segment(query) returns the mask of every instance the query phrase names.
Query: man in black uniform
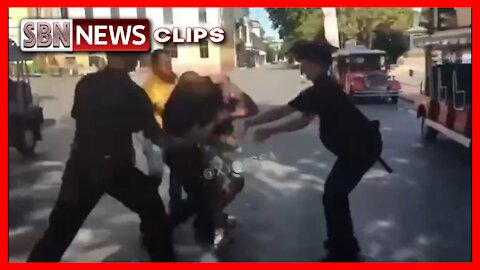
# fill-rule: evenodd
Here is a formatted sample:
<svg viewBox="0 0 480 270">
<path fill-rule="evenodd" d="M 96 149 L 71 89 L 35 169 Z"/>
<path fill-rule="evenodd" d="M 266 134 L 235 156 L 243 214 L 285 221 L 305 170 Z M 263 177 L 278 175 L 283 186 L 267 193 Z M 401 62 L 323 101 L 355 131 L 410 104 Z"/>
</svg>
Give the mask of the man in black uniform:
<svg viewBox="0 0 480 270">
<path fill-rule="evenodd" d="M 106 69 L 85 76 L 77 83 L 71 115 L 76 121 L 75 137 L 71 149 L 70 157 L 66 165 L 60 193 L 49 219 L 49 226 L 42 238 L 35 246 L 28 259 L 29 262 L 54 262 L 59 261 L 89 214 L 103 195 L 107 194 L 122 202 L 125 206 L 139 215 L 144 231 L 144 241 L 152 261 L 175 261 L 170 223 L 166 214 L 163 203 L 155 187 L 155 183 L 134 166 L 134 154 L 132 142 L 132 133 L 142 131 L 153 141 L 160 143 L 161 131 L 154 118 L 153 106 L 142 88 L 132 81 L 128 73 L 134 70 L 138 60 L 138 54 L 111 53 L 107 55 L 109 64 Z"/>
<path fill-rule="evenodd" d="M 256 129 L 254 136 L 255 141 L 260 142 L 276 134 L 298 130 L 307 126 L 317 115 L 320 119 L 320 138 L 324 145 L 328 149 L 338 157 L 325 183 L 323 201 L 326 219 L 328 239 L 324 244 L 329 253 L 325 261 L 358 261 L 360 248 L 354 234 L 349 205 L 348 195 L 355 187 L 364 175 L 379 158 L 382 151 L 382 143 L 377 121 L 371 122 L 357 109 L 334 79 L 329 77 L 327 73 L 332 62 L 332 49 L 327 45 L 310 42 L 295 46 L 294 54 L 301 63 L 303 69 L 309 80 L 313 81 L 314 85 L 304 90 L 286 105 L 273 109 L 245 122 L 245 130 L 250 127 L 271 122 L 280 119 L 297 111 L 302 113 L 301 117 L 277 126 Z"/>
</svg>

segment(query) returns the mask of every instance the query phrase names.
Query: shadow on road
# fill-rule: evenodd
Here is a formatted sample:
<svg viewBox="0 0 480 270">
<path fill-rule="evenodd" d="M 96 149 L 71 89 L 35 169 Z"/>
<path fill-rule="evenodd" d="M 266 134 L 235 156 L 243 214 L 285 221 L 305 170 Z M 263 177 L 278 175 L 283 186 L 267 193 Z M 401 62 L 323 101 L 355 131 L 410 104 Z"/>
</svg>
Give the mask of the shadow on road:
<svg viewBox="0 0 480 270">
<path fill-rule="evenodd" d="M 421 143 L 418 130 L 404 129 L 412 120 L 407 117 L 398 117 L 397 107 L 368 105 L 361 108 L 373 120 L 380 114 L 385 121 L 381 126 L 384 142 L 384 158 L 395 170 L 394 174 L 386 174 L 378 164 L 366 175 L 358 187 L 351 195 L 351 204 L 357 235 L 365 254 L 379 261 L 471 261 L 471 174 L 468 168 L 463 168 L 457 157 L 463 153 L 456 144 L 442 139 L 434 145 Z M 227 211 L 238 217 L 239 225 L 234 232 L 235 243 L 225 248 L 219 255 L 221 261 L 315 261 L 324 254 L 322 246 L 326 234 L 322 202 L 323 184 L 335 159 L 321 144 L 317 136 L 318 120 L 303 130 L 289 134 L 280 135 L 261 145 L 253 145 L 249 137 L 242 139 L 243 157 L 273 153 L 275 158 L 261 162 L 260 168 L 248 172 L 245 190 Z M 57 195 L 64 164 L 73 134 L 73 121 L 66 117 L 58 122 L 55 127 L 47 129 L 36 159 L 26 161 L 12 153 L 9 158 L 9 257 L 11 261 L 23 261 L 47 225 L 47 219 Z M 64 261 L 146 261 L 147 257 L 139 241 L 138 218 L 113 199 L 105 197 L 92 212 L 65 255 Z M 175 231 L 176 246 L 182 261 L 198 261 L 199 250 L 193 243 L 193 234 L 189 223 Z M 161 195 L 165 194 L 166 184 L 162 184 Z M 260 108 L 264 110 L 272 106 L 266 105 Z"/>
</svg>

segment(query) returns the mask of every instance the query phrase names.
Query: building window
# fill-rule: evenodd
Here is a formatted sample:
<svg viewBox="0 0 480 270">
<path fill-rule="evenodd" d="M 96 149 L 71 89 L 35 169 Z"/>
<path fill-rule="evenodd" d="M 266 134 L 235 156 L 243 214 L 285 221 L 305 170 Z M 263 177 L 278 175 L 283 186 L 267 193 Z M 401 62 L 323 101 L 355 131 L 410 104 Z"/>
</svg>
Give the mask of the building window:
<svg viewBox="0 0 480 270">
<path fill-rule="evenodd" d="M 200 58 L 209 58 L 209 52 L 208 41 L 206 40 L 201 40 L 199 43 L 200 54 Z"/>
<path fill-rule="evenodd" d="M 94 17 L 93 14 L 93 8 L 85 8 L 85 18 L 90 19 L 92 19 Z"/>
<path fill-rule="evenodd" d="M 177 44 L 176 44 L 172 42 L 169 42 L 164 44 L 164 49 L 169 52 L 172 58 L 178 58 L 178 48 Z"/>
<path fill-rule="evenodd" d="M 120 18 L 120 13 L 119 8 L 111 8 L 110 13 L 111 11 L 111 18 L 117 19 Z"/>
<path fill-rule="evenodd" d="M 441 31 L 441 30 L 445 30 L 457 28 L 457 18 L 456 9 L 454 8 L 437 8 L 437 29 Z"/>
<path fill-rule="evenodd" d="M 60 8 L 60 12 L 62 20 L 63 19 L 67 19 L 68 17 L 68 8 Z"/>
<path fill-rule="evenodd" d="M 146 8 L 137 8 L 137 18 L 144 18 L 148 17 L 146 15 Z"/>
<path fill-rule="evenodd" d="M 173 24 L 173 9 L 171 8 L 163 8 L 163 16 L 164 24 Z"/>
<path fill-rule="evenodd" d="M 199 22 L 202 23 L 206 23 L 207 21 L 207 13 L 206 8 L 200 8 L 198 9 L 199 15 Z"/>
<path fill-rule="evenodd" d="M 35 8 L 35 17 L 37 18 L 41 18 L 42 16 L 42 8 Z"/>
</svg>

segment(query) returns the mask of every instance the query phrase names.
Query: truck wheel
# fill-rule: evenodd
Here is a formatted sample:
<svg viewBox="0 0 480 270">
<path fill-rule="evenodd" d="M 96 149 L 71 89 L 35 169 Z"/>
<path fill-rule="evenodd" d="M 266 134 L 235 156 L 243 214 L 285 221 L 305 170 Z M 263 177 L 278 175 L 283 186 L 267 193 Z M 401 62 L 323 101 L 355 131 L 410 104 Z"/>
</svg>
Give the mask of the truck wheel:
<svg viewBox="0 0 480 270">
<path fill-rule="evenodd" d="M 34 155 L 36 145 L 36 141 L 35 132 L 33 129 L 26 129 L 24 130 L 23 130 L 21 138 L 19 138 L 16 147 L 19 152 L 24 156 L 30 156 Z"/>
<path fill-rule="evenodd" d="M 426 125 L 425 117 L 423 117 L 421 123 L 421 130 L 422 136 L 425 141 L 432 142 L 436 140 L 438 133 L 438 131 Z"/>
<path fill-rule="evenodd" d="M 394 104 L 398 104 L 398 97 L 396 96 L 391 98 L 391 103 Z"/>
</svg>

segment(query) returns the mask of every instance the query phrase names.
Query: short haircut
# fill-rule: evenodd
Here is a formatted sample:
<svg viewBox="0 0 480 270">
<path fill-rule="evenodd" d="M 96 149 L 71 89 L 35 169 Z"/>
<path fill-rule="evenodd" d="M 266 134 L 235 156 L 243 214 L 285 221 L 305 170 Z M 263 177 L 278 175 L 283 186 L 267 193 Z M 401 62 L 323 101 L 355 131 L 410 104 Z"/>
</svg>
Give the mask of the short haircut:
<svg viewBox="0 0 480 270">
<path fill-rule="evenodd" d="M 179 78 L 178 81 L 179 85 L 180 83 L 184 83 L 196 78 L 200 77 L 200 75 L 194 71 L 187 71 L 183 73 L 182 74 Z"/>
<path fill-rule="evenodd" d="M 170 54 L 167 50 L 163 49 L 157 49 L 150 53 L 150 59 L 152 64 L 157 62 L 160 56 L 160 55 L 164 54 L 166 55 L 170 55 Z"/>
<path fill-rule="evenodd" d="M 132 56 L 130 57 L 135 57 L 139 58 L 142 54 L 137 52 L 125 52 L 111 51 L 106 53 L 107 59 L 116 58 L 122 58 Z"/>
<path fill-rule="evenodd" d="M 332 57 L 332 53 L 337 49 L 326 42 L 304 41 L 303 40 L 295 43 L 290 50 L 296 60 L 300 61 L 304 60 L 320 65 L 325 68 L 327 68 L 331 66 L 333 60 Z"/>
</svg>

